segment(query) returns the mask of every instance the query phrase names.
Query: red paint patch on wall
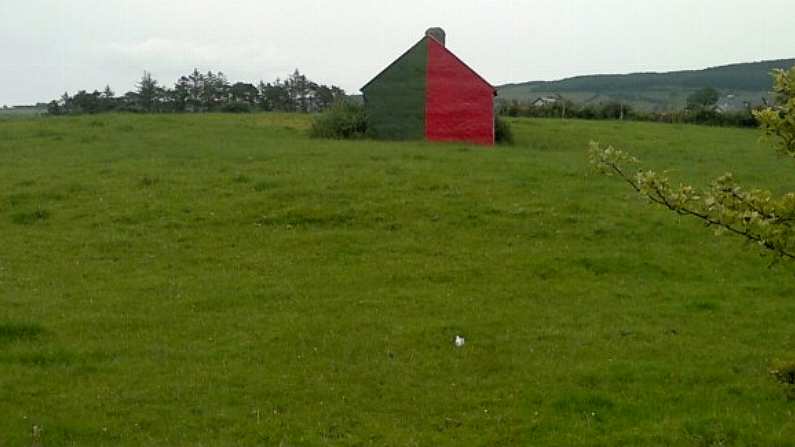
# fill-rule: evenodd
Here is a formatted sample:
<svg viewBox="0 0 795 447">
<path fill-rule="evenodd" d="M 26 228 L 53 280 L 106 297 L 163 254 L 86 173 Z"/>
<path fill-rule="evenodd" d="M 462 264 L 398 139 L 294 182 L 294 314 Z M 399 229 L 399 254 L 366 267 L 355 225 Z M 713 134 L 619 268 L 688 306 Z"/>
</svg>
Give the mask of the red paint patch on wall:
<svg viewBox="0 0 795 447">
<path fill-rule="evenodd" d="M 429 38 L 428 53 L 426 111 L 426 139 L 436 141 L 464 141 L 477 144 L 494 145 L 494 123 L 493 88 L 460 60 L 434 39 Z"/>
</svg>

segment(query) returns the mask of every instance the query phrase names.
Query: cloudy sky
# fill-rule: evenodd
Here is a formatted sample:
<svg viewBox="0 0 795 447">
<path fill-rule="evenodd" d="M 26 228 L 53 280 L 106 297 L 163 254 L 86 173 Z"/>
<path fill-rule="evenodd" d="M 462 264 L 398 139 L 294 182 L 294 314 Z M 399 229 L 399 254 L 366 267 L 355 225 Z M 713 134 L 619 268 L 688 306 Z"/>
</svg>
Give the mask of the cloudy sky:
<svg viewBox="0 0 795 447">
<path fill-rule="evenodd" d="M 795 30 L 791 0 L 435 0 L 337 0 L 0 0 L 0 104 L 24 104 L 53 99 L 66 91 L 102 89 L 108 83 L 118 94 L 131 89 L 145 69 L 162 83 L 172 85 L 177 77 L 194 69 L 222 71 L 233 81 L 274 80 L 298 68 L 315 81 L 337 84 L 352 93 L 422 36 L 429 26 L 441 26 L 448 32 L 448 46 L 494 84 L 532 80 L 550 80 L 583 74 L 687 69 L 758 60 L 795 57 Z"/>
</svg>

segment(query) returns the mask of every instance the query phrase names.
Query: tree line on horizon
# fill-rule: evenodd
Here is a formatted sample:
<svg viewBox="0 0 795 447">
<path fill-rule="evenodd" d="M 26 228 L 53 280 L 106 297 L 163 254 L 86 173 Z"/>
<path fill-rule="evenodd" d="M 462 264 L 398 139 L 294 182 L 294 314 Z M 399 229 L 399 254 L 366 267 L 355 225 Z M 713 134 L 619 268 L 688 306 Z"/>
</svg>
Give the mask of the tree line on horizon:
<svg viewBox="0 0 795 447">
<path fill-rule="evenodd" d="M 511 117 L 562 118 L 593 120 L 623 120 L 697 124 L 739 127 L 758 127 L 758 122 L 754 115 L 755 109 L 748 104 L 743 110 L 733 111 L 720 111 L 718 107 L 720 93 L 712 87 L 704 87 L 689 95 L 684 109 L 670 112 L 646 112 L 635 110 L 631 105 L 617 100 L 596 104 L 578 104 L 558 94 L 554 101 L 539 106 L 527 101 L 516 100 L 499 102 L 497 108 L 498 114 Z"/>
<path fill-rule="evenodd" d="M 228 112 L 237 113 L 259 111 L 297 112 L 302 113 L 320 112 L 347 97 L 345 91 L 338 86 L 321 84 L 311 80 L 297 69 L 286 78 L 267 83 L 262 81 L 256 84 L 244 82 L 231 83 L 221 71 L 202 73 L 197 69 L 189 74 L 180 76 L 172 87 L 162 85 L 148 72 L 144 72 L 135 89 L 119 96 L 107 85 L 103 91 L 95 90 L 91 92 L 82 90 L 72 95 L 66 94 L 48 104 L 48 113 L 52 115 L 88 114 L 107 112 L 175 113 Z"/>
</svg>

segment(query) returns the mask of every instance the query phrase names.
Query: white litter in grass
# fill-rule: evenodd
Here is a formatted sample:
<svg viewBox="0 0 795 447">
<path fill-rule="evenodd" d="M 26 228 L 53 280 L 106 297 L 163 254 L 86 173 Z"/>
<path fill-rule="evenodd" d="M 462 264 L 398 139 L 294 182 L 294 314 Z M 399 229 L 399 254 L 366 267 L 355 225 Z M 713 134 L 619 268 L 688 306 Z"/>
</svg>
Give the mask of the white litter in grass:
<svg viewBox="0 0 795 447">
<path fill-rule="evenodd" d="M 454 340 L 454 343 L 456 347 L 463 347 L 465 343 L 465 341 L 464 337 L 460 336 L 456 336 Z"/>
</svg>

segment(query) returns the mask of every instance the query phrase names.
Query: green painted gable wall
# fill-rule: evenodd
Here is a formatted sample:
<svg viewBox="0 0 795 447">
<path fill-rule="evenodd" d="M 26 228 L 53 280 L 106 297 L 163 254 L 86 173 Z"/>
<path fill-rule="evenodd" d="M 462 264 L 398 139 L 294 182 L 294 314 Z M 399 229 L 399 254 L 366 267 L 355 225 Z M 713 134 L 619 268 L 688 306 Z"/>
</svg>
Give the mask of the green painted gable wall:
<svg viewBox="0 0 795 447">
<path fill-rule="evenodd" d="M 426 74 L 428 54 L 427 39 L 424 38 L 363 88 L 365 106 L 368 116 L 368 132 L 371 137 L 381 139 L 422 139 L 425 135 L 425 116 Z"/>
</svg>

